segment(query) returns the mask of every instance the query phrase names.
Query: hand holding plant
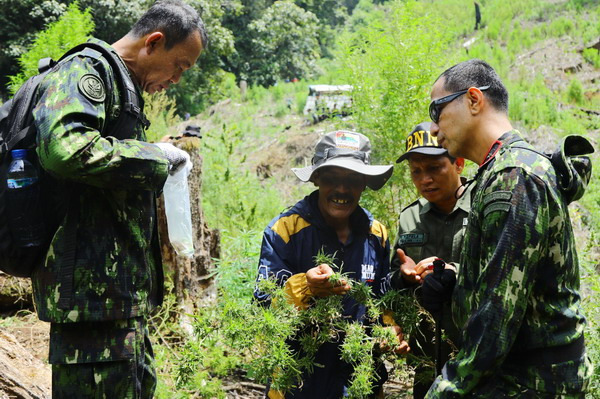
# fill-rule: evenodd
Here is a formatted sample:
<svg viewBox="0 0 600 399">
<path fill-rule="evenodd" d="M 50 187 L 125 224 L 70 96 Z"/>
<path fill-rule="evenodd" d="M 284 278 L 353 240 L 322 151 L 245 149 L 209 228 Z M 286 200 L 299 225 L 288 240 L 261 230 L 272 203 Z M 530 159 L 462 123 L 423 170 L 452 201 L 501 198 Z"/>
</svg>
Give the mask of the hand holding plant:
<svg viewBox="0 0 600 399">
<path fill-rule="evenodd" d="M 311 269 L 306 272 L 307 285 L 314 296 L 319 297 L 325 297 L 333 295 L 345 295 L 351 288 L 348 282 L 342 278 L 337 280 L 332 267 L 324 263 Z"/>
<path fill-rule="evenodd" d="M 380 328 L 381 335 L 375 337 L 379 339 L 379 348 L 381 352 L 392 352 L 398 355 L 402 355 L 408 353 L 410 349 L 408 342 L 404 340 L 404 336 L 402 328 L 397 325 L 392 326 L 386 326 Z M 377 333 L 373 334 L 377 336 Z"/>
</svg>

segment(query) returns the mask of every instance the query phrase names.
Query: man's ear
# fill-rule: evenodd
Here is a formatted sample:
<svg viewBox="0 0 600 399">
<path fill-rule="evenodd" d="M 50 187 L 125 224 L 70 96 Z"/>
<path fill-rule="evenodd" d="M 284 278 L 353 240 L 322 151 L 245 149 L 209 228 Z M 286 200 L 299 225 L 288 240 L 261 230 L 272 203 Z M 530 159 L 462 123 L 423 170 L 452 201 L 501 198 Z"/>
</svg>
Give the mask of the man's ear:
<svg viewBox="0 0 600 399">
<path fill-rule="evenodd" d="M 479 114 L 482 110 L 485 103 L 484 93 L 479 89 L 475 87 L 472 87 L 467 90 L 466 97 L 468 101 L 470 110 L 472 115 Z"/>
<path fill-rule="evenodd" d="M 150 54 L 162 43 L 164 42 L 165 38 L 164 34 L 161 32 L 156 31 L 152 33 L 147 36 L 144 43 L 147 53 Z"/>
<path fill-rule="evenodd" d="M 457 169 L 459 174 L 463 171 L 465 164 L 465 159 L 463 158 L 457 157 L 459 158 L 456 158 L 455 162 L 457 166 Z"/>
</svg>

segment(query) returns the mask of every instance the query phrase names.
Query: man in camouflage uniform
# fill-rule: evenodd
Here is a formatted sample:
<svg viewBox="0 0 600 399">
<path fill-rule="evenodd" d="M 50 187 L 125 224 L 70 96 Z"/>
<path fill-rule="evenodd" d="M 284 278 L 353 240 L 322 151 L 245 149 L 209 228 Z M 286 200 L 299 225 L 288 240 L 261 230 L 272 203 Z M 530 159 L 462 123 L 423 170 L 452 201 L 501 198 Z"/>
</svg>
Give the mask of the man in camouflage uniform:
<svg viewBox="0 0 600 399">
<path fill-rule="evenodd" d="M 460 350 L 455 359 L 448 361 L 427 394 L 427 398 L 472 397 L 518 397 L 522 398 L 559 397 L 583 397 L 591 371 L 584 347 L 583 334 L 585 319 L 580 310 L 579 268 L 567 205 L 569 199 L 560 191 L 555 170 L 549 160 L 534 150 L 511 125 L 508 116 L 508 93 L 494 70 L 482 60 L 469 60 L 446 70 L 433 85 L 431 96 L 430 115 L 433 121 L 431 131 L 451 156 L 462 156 L 479 164 L 472 196 L 472 202 L 456 286 L 452 292 L 451 268 L 446 269 L 441 280 L 428 275 L 423 284 L 424 296 L 443 298 L 448 292 L 452 293 L 453 320 L 461 330 Z"/>
<path fill-rule="evenodd" d="M 169 144 L 157 145 L 146 143 L 142 117 L 122 131 L 114 131 L 117 116 L 126 110 L 120 99 L 117 75 L 105 58 L 87 49 L 62 61 L 45 78 L 39 87 L 37 104 L 33 112 L 39 145 L 37 149 L 39 161 L 66 210 L 66 216 L 57 219 L 58 229 L 53 237 L 45 259 L 32 276 L 35 303 L 40 319 L 51 322 L 49 359 L 53 369 L 53 398 L 148 398 L 153 396 L 156 380 L 146 318 L 150 311 L 162 303 L 163 275 L 156 225 L 156 197 L 168 175 L 186 162 L 186 153 Z M 130 87 L 141 100 L 141 90 L 154 94 L 179 81 L 182 72 L 194 65 L 207 40 L 204 26 L 196 11 L 178 0 L 156 2 L 142 17 L 129 33 L 111 46 L 99 40 L 92 41 L 116 52 L 132 78 Z M 68 231 L 71 224 L 76 226 L 75 241 Z"/>
<path fill-rule="evenodd" d="M 470 188 L 465 190 L 463 185 L 466 179 L 459 177 L 464 167 L 464 159 L 449 156 L 447 150 L 439 146 L 436 138 L 430 134 L 430 122 L 423 122 L 415 127 L 406 140 L 406 151 L 396 162 L 407 161 L 412 181 L 421 197 L 402 210 L 399 219 L 399 228 L 393 255 L 391 268 L 395 273 L 392 280 L 396 289 L 406 288 L 411 289 L 419 287 L 426 275 L 432 272 L 430 266 L 437 256 L 448 262 L 458 262 L 462 248 L 462 243 L 470 207 Z M 418 329 L 411 336 L 409 342 L 413 355 L 428 358 L 431 364 L 436 360 L 436 355 L 434 341 L 434 327 L 428 318 L 422 318 Z M 412 362 L 416 365 L 413 388 L 413 397 L 419 399 L 423 398 L 434 380 L 434 368 L 424 367 L 420 358 Z M 458 332 L 451 321 L 449 308 L 443 314 L 441 323 L 446 334 L 452 343 L 457 342 Z M 449 343 L 444 341 L 442 345 L 443 362 L 449 359 L 452 349 Z M 405 255 L 419 262 L 414 268 L 404 262 Z M 414 293 L 420 298 L 420 289 Z"/>
</svg>

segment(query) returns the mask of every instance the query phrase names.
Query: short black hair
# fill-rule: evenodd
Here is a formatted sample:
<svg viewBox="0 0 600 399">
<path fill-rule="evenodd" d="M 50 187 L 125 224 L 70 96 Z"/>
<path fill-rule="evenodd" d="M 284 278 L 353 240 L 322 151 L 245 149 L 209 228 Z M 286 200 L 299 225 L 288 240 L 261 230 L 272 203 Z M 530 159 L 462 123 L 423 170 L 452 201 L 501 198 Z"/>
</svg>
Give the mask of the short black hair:
<svg viewBox="0 0 600 399">
<path fill-rule="evenodd" d="M 165 36 L 165 47 L 167 50 L 184 41 L 197 30 L 199 34 L 202 42 L 202 48 L 205 49 L 208 43 L 208 39 L 203 21 L 195 9 L 189 5 L 179 0 L 161 0 L 154 3 L 140 18 L 133 26 L 128 35 L 138 38 L 157 31 L 162 32 Z"/>
<path fill-rule="evenodd" d="M 453 66 L 442 73 L 436 81 L 443 77 L 444 79 L 444 89 L 449 92 L 455 92 L 467 89 L 471 87 L 476 87 L 489 86 L 489 89 L 483 91 L 484 95 L 488 98 L 496 110 L 508 113 L 508 92 L 495 70 L 486 62 L 479 59 L 473 59 L 465 61 Z"/>
</svg>

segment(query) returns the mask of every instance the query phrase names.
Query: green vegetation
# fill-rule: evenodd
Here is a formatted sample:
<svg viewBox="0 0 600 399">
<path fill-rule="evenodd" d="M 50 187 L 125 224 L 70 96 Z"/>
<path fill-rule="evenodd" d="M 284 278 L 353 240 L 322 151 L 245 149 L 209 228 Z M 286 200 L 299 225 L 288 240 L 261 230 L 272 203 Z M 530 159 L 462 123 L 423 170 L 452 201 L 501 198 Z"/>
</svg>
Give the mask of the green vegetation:
<svg viewBox="0 0 600 399">
<path fill-rule="evenodd" d="M 194 339 L 188 341 L 181 352 L 183 356 L 178 363 L 177 385 L 179 389 L 195 391 L 204 396 L 225 397 L 219 390 L 219 379 L 236 367 L 243 367 L 249 377 L 261 383 L 270 382 L 272 389 L 284 392 L 301 383 L 300 377 L 303 372 L 314 372 L 319 366 L 315 364 L 314 357 L 319 347 L 325 343 L 342 341 L 342 358 L 355 366 L 349 390 L 349 398 L 366 398 L 372 391 L 372 385 L 377 376 L 374 365 L 384 358 L 395 363 L 399 361 L 399 357 L 391 356 L 379 347 L 396 341 L 395 333 L 389 328 L 375 325 L 369 334 L 367 326 L 342 318 L 342 297 L 336 295 L 323 298 L 315 298 L 312 306 L 301 312 L 288 300 L 286 292 L 271 280 L 262 280 L 258 285 L 258 290 L 270 294 L 271 304 L 267 307 L 258 303 L 248 303 L 248 297 L 231 297 L 225 290 L 221 292 L 223 299 L 219 305 L 198 315 L 194 323 L 195 329 Z M 373 298 L 370 288 L 361 282 L 354 281 L 349 295 L 368 308 L 368 319 L 372 323 L 380 318 L 383 310 L 391 303 L 398 303 L 406 297 L 395 292 L 386 295 L 380 301 Z M 323 263 L 328 264 L 336 271 L 337 281 L 350 280 L 343 272 L 343 265 L 335 266 L 333 258 L 321 253 L 315 257 L 315 265 Z M 206 378 L 207 374 L 214 377 L 198 391 L 198 379 Z M 412 314 L 416 308 L 411 301 Z"/>
<path fill-rule="evenodd" d="M 19 57 L 19 64 L 21 68 L 21 72 L 15 76 L 10 76 L 10 84 L 11 92 L 14 94 L 23 83 L 30 77 L 38 73 L 37 67 L 39 58 L 51 57 L 56 60 L 60 58 L 65 51 L 78 44 L 87 40 L 94 27 L 89 10 L 81 12 L 77 2 L 70 5 L 64 15 L 57 21 L 50 24 L 47 29 L 39 33 L 36 37 L 30 49 Z"/>
<path fill-rule="evenodd" d="M 259 19 L 253 21 L 248 27 L 252 40 L 251 44 L 254 50 L 248 61 L 249 67 L 247 74 L 248 80 L 254 83 L 267 86 L 275 83 L 279 78 L 286 77 L 290 79 L 300 77 L 310 77 L 315 69 L 315 63 L 319 56 L 319 50 L 317 38 L 318 19 L 315 15 L 302 9 L 293 3 L 279 1 L 270 6 Z"/>
<path fill-rule="evenodd" d="M 449 41 L 440 32 L 429 28 L 442 23 L 439 19 L 425 12 L 428 5 L 412 1 L 404 2 L 393 2 L 384 19 L 374 20 L 354 31 L 349 32 L 343 37 L 340 56 L 344 62 L 343 71 L 346 81 L 356 83 L 353 95 L 355 117 L 351 122 L 358 130 L 370 138 L 374 151 L 374 163 L 392 164 L 404 149 L 404 140 L 414 126 L 428 119 L 425 113 L 428 103 L 428 95 L 431 84 L 439 74 L 442 67 L 441 62 L 448 62 L 445 55 Z M 395 173 L 387 184 L 378 192 L 367 191 L 363 197 L 363 204 L 388 226 L 393 226 L 401 209 L 403 193 L 411 192 L 413 187 L 407 174 Z"/>
</svg>

